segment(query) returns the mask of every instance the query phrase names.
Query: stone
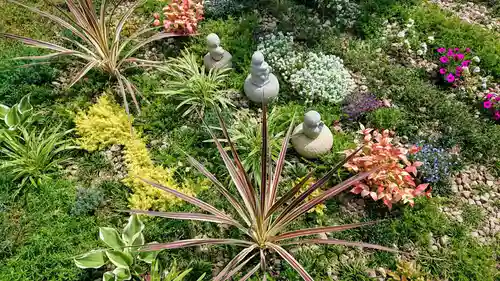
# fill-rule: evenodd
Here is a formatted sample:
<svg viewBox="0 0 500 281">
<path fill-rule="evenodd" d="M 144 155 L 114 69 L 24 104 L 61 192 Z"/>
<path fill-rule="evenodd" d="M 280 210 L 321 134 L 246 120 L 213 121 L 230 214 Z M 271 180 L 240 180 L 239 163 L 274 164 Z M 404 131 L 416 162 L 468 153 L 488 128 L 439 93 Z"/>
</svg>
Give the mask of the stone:
<svg viewBox="0 0 500 281">
<path fill-rule="evenodd" d="M 471 194 L 471 192 L 469 191 L 463 191 L 462 194 L 464 198 L 469 198 Z"/>
<path fill-rule="evenodd" d="M 244 91 L 247 97 L 252 101 L 258 103 L 262 103 L 267 104 L 277 96 L 279 92 L 279 82 L 275 75 L 271 73 L 272 69 L 264 60 L 264 55 L 258 51 L 253 54 L 250 74 L 247 77 L 244 84 Z"/>
<path fill-rule="evenodd" d="M 213 69 L 217 69 L 232 68 L 232 55 L 220 46 L 220 38 L 214 33 L 212 33 L 207 36 L 207 46 L 209 51 L 204 57 L 204 64 L 207 70 Z"/>
<path fill-rule="evenodd" d="M 386 271 L 384 268 L 380 267 L 379 267 L 378 266 L 377 271 L 379 274 L 380 275 L 385 278 L 387 275 Z"/>
<path fill-rule="evenodd" d="M 445 235 L 440 238 L 440 243 L 442 247 L 443 245 L 443 247 L 447 245 L 448 245 L 449 241 L 450 238 L 447 236 Z"/>
<path fill-rule="evenodd" d="M 376 271 L 371 269 L 367 271 L 368 277 L 373 278 L 377 277 Z"/>
<path fill-rule="evenodd" d="M 434 245 L 433 244 L 430 248 L 432 249 L 430 250 L 437 251 L 438 251 L 438 246 Z"/>
<path fill-rule="evenodd" d="M 308 111 L 304 117 L 304 122 L 298 125 L 294 130 L 291 139 L 294 148 L 300 156 L 310 159 L 315 159 L 324 154 L 329 152 L 333 145 L 333 136 L 329 128 L 321 121 L 321 117 L 319 113 L 315 111 Z"/>
<path fill-rule="evenodd" d="M 490 186 L 490 187 L 494 186 L 494 182 L 492 180 L 488 180 L 487 182 L 486 180 L 486 185 Z"/>
</svg>

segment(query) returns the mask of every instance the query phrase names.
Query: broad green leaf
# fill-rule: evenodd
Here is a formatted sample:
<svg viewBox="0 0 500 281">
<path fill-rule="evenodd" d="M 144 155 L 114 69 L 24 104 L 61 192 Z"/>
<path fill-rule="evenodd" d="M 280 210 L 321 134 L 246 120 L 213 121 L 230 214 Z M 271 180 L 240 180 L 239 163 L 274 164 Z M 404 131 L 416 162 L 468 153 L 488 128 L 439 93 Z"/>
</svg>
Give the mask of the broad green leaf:
<svg viewBox="0 0 500 281">
<path fill-rule="evenodd" d="M 114 273 L 116 277 L 116 281 L 128 280 L 132 279 L 131 278 L 130 270 L 127 268 L 117 268 L 112 272 Z"/>
<path fill-rule="evenodd" d="M 115 279 L 115 274 L 114 276 L 113 272 L 107 271 L 109 272 L 105 272 L 103 275 L 103 281 L 114 281 Z"/>
<path fill-rule="evenodd" d="M 115 250 L 122 250 L 125 246 L 125 245 L 121 238 L 116 229 L 107 227 L 100 227 L 99 230 L 99 236 L 102 241 L 103 241 L 109 246 Z"/>
<path fill-rule="evenodd" d="M 4 118 L 5 122 L 8 127 L 13 128 L 17 126 L 19 124 L 20 120 L 20 116 L 16 108 L 15 107 L 11 107 L 5 116 Z"/>
<path fill-rule="evenodd" d="M 132 244 L 132 246 L 140 246 L 144 245 L 145 241 L 144 235 L 141 232 L 140 235 L 136 238 Z M 133 250 L 136 250 L 136 248 L 133 248 Z"/>
<path fill-rule="evenodd" d="M 104 265 L 105 263 L 105 259 L 104 255 L 102 251 L 92 251 L 90 252 L 85 254 L 81 256 L 74 259 L 74 261 L 77 267 L 82 268 L 98 268 Z"/>
<path fill-rule="evenodd" d="M 128 268 L 132 265 L 133 261 L 133 258 L 131 254 L 125 252 L 117 251 L 106 251 L 106 254 L 109 259 L 112 263 L 118 267 L 123 268 Z"/>
<path fill-rule="evenodd" d="M 32 110 L 33 108 L 33 107 L 30 103 L 29 99 L 29 95 L 25 95 L 18 104 L 17 106 L 20 114 L 24 114 L 27 112 Z"/>
<path fill-rule="evenodd" d="M 3 119 L 4 119 L 6 114 L 7 114 L 10 109 L 8 106 L 1 104 L 0 105 L 0 118 Z"/>
<path fill-rule="evenodd" d="M 131 215 L 126 226 L 124 227 L 122 235 L 123 241 L 129 246 L 133 244 L 133 243 L 136 239 L 141 233 L 144 228 L 144 225 L 140 220 L 137 215 L 133 214 L 135 215 Z"/>
<path fill-rule="evenodd" d="M 197 281 L 202 281 L 206 274 L 205 273 L 201 276 L 200 277 Z"/>
<path fill-rule="evenodd" d="M 147 263 L 151 264 L 156 258 L 159 252 L 157 251 L 150 251 L 148 252 L 140 252 L 138 256 L 139 259 Z M 153 243 L 148 243 L 148 245 L 151 244 L 157 244 L 157 242 L 151 242 Z"/>
</svg>

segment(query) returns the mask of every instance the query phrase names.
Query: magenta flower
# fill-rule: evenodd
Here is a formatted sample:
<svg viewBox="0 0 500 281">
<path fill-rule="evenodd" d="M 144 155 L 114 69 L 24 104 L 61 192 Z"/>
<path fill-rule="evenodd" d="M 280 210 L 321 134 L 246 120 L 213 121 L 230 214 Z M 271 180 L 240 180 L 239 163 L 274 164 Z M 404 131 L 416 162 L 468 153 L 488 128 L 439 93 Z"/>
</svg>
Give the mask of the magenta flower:
<svg viewBox="0 0 500 281">
<path fill-rule="evenodd" d="M 443 53 L 447 52 L 446 51 L 446 48 L 442 47 L 441 47 L 437 49 L 437 52 L 442 54 Z"/>
<path fill-rule="evenodd" d="M 447 53 L 447 57 L 448 56 L 450 57 L 454 55 L 453 49 L 450 48 Z"/>
<path fill-rule="evenodd" d="M 461 63 L 462 67 L 468 67 L 471 61 L 470 60 L 466 60 Z"/>
<path fill-rule="evenodd" d="M 439 70 L 440 74 L 444 75 L 447 71 L 445 68 L 442 68 Z"/>
<path fill-rule="evenodd" d="M 495 114 L 495 120 L 500 120 L 500 111 L 496 111 Z"/>
<path fill-rule="evenodd" d="M 456 69 L 457 72 L 462 72 L 462 70 L 463 70 L 461 66 L 457 66 Z"/>
<path fill-rule="evenodd" d="M 470 48 L 466 48 L 466 52 L 469 53 L 471 52 L 471 49 Z"/>
<path fill-rule="evenodd" d="M 449 73 L 446 78 L 446 80 L 450 83 L 454 82 L 455 80 L 455 76 L 451 73 Z"/>
<path fill-rule="evenodd" d="M 488 99 L 488 100 L 492 98 L 494 94 L 493 93 L 489 93 L 486 95 L 486 99 Z"/>
<path fill-rule="evenodd" d="M 483 103 L 483 107 L 487 109 L 490 109 L 492 105 L 491 101 L 484 101 Z"/>
<path fill-rule="evenodd" d="M 463 60 L 465 56 L 463 53 L 460 53 L 455 56 L 459 59 L 457 60 Z"/>
<path fill-rule="evenodd" d="M 453 50 L 456 52 L 460 51 L 460 47 L 459 49 L 458 47 Z"/>
<path fill-rule="evenodd" d="M 444 56 L 440 58 L 440 60 L 441 62 L 446 64 L 446 63 L 450 62 L 449 61 L 448 57 Z"/>
</svg>

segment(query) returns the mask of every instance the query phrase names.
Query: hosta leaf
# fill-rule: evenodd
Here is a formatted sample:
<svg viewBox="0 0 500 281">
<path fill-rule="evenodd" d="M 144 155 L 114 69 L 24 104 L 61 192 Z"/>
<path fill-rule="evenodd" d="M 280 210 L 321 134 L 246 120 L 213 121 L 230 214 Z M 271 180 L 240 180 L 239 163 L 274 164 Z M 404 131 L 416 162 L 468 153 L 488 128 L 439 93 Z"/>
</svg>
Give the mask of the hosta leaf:
<svg viewBox="0 0 500 281">
<path fill-rule="evenodd" d="M 115 280 L 115 276 L 112 272 L 108 271 L 109 272 L 105 272 L 103 275 L 103 281 L 113 281 Z"/>
<path fill-rule="evenodd" d="M 10 108 L 4 118 L 6 125 L 11 128 L 15 127 L 19 124 L 20 120 L 20 116 L 16 108 L 14 107 L 12 108 Z"/>
<path fill-rule="evenodd" d="M 123 241 L 128 245 L 132 245 L 132 244 L 141 233 L 144 228 L 144 224 L 140 221 L 137 215 L 131 215 L 126 226 L 125 227 L 122 234 Z"/>
<path fill-rule="evenodd" d="M 126 252 L 116 251 L 106 251 L 106 254 L 109 259 L 112 263 L 118 267 L 123 268 L 128 268 L 132 265 L 133 261 L 133 259 L 132 255 Z"/>
<path fill-rule="evenodd" d="M 24 114 L 27 112 L 32 110 L 33 108 L 33 107 L 30 103 L 29 99 L 29 95 L 25 95 L 18 104 L 17 106 L 20 114 Z"/>
<path fill-rule="evenodd" d="M 140 235 L 136 238 L 132 244 L 132 246 L 140 246 L 144 245 L 145 241 L 144 235 L 141 232 Z M 132 249 L 132 250 L 136 250 L 136 247 L 135 247 L 133 248 Z"/>
<path fill-rule="evenodd" d="M 6 114 L 7 114 L 10 109 L 8 106 L 1 104 L 0 105 L 0 118 L 3 119 L 4 119 Z"/>
<path fill-rule="evenodd" d="M 127 268 L 117 268 L 112 272 L 115 274 L 116 278 L 117 281 L 126 280 L 130 280 L 131 278 L 130 270 Z"/>
<path fill-rule="evenodd" d="M 82 268 L 98 268 L 104 265 L 105 263 L 105 259 L 104 255 L 102 251 L 92 251 L 74 259 L 74 261 L 77 267 Z"/>
<path fill-rule="evenodd" d="M 123 242 L 118 233 L 116 229 L 107 227 L 100 227 L 99 230 L 99 236 L 102 241 L 115 250 L 122 250 L 125 246 L 124 242 Z"/>
<path fill-rule="evenodd" d="M 150 264 L 155 260 L 159 252 L 157 251 L 152 251 L 148 252 L 140 252 L 138 258 L 143 261 Z M 151 244 L 157 244 L 157 242 L 151 242 L 153 243 L 148 243 Z"/>
</svg>

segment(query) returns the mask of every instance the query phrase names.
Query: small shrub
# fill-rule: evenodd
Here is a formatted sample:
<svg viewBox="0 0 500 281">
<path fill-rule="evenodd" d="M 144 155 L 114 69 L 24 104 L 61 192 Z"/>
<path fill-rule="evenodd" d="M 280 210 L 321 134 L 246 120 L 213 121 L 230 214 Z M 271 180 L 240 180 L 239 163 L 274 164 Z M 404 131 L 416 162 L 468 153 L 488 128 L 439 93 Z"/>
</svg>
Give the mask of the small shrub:
<svg viewBox="0 0 500 281">
<path fill-rule="evenodd" d="M 370 93 L 360 93 L 358 92 L 346 97 L 344 104 L 342 108 L 343 113 L 347 115 L 349 120 L 355 121 L 356 120 L 367 113 L 375 110 L 379 108 L 384 107 L 384 102 L 378 99 L 374 94 Z"/>
<path fill-rule="evenodd" d="M 163 24 L 164 32 L 168 33 L 183 34 L 194 34 L 197 30 L 199 21 L 203 20 L 203 4 L 195 0 L 174 0 L 163 8 L 164 19 Z M 153 24 L 155 26 L 160 26 L 160 15 L 155 12 Z"/>
<path fill-rule="evenodd" d="M 458 165 L 458 157 L 450 153 L 443 148 L 430 144 L 423 144 L 419 152 L 414 155 L 414 159 L 419 162 L 423 163 L 419 170 L 423 176 L 423 180 L 428 183 L 447 182 L 452 172 Z"/>
<path fill-rule="evenodd" d="M 219 18 L 227 15 L 234 14 L 242 10 L 246 6 L 239 0 L 204 0 L 204 7 L 207 17 Z"/>
<path fill-rule="evenodd" d="M 165 72 L 169 76 L 166 90 L 159 93 L 180 101 L 178 108 L 187 107 L 182 116 L 184 117 L 189 114 L 194 115 L 200 114 L 203 116 L 207 107 L 214 107 L 226 109 L 230 106 L 234 106 L 227 96 L 228 90 L 223 90 L 224 83 L 231 69 L 227 68 L 219 69 L 206 70 L 205 66 L 200 65 L 195 55 L 187 51 L 183 51 L 180 58 L 169 58 L 166 65 L 160 69 Z"/>
<path fill-rule="evenodd" d="M 97 209 L 104 199 L 104 195 L 102 190 L 95 188 L 85 188 L 79 187 L 76 191 L 76 197 L 74 205 L 70 211 L 70 214 L 77 216 L 86 215 L 90 214 Z"/>
<path fill-rule="evenodd" d="M 483 104 L 483 108 L 491 113 L 496 121 L 500 121 L 500 94 L 497 93 L 492 91 L 492 92 L 485 94 Z"/>
<path fill-rule="evenodd" d="M 450 48 L 448 49 L 441 47 L 437 49 L 437 51 L 440 57 L 439 58 L 440 67 L 439 72 L 443 80 L 454 87 L 456 87 L 462 83 L 465 78 L 463 74 L 467 75 L 471 72 L 475 74 L 480 72 L 480 68 L 477 66 L 473 66 L 473 63 L 479 63 L 480 59 L 476 56 L 473 57 L 470 48 L 466 48 L 464 52 L 461 52 L 460 48 Z"/>
<path fill-rule="evenodd" d="M 429 281 L 431 280 L 426 278 L 427 275 L 421 272 L 421 267 L 414 261 L 406 262 L 408 261 L 399 261 L 397 265 L 397 271 L 390 271 L 387 273 L 389 277 L 388 281 Z"/>
<path fill-rule="evenodd" d="M 367 117 L 369 123 L 373 126 L 379 129 L 390 129 L 394 130 L 401 126 L 404 122 L 404 112 L 397 108 L 380 108 L 376 110 L 369 113 Z"/>
<path fill-rule="evenodd" d="M 370 196 L 374 200 L 382 200 L 384 204 L 391 208 L 393 204 L 401 201 L 405 204 L 408 203 L 413 206 L 415 197 L 425 194 L 429 196 L 428 184 L 416 184 L 414 179 L 417 175 L 417 168 L 423 164 L 417 161 L 412 163 L 406 158 L 411 154 L 418 152 L 418 147 L 414 147 L 409 150 L 403 147 L 392 144 L 392 137 L 395 133 L 385 130 L 381 133 L 375 130 L 362 128 L 363 142 L 363 146 L 359 155 L 352 158 L 343 166 L 349 170 L 355 172 L 363 172 L 370 171 L 379 167 L 379 169 L 366 179 L 355 184 L 351 192 L 366 197 Z M 346 150 L 345 154 L 350 155 L 354 150 Z"/>
<path fill-rule="evenodd" d="M 163 167 L 154 165 L 146 145 L 141 139 L 141 135 L 132 128 L 132 122 L 124 111 L 116 104 L 111 101 L 108 97 L 104 95 L 99 100 L 97 104 L 93 106 L 86 112 L 80 112 L 75 120 L 77 133 L 81 136 L 77 141 L 82 148 L 91 152 L 100 149 L 116 144 L 125 146 L 125 165 L 127 166 L 128 176 L 123 180 L 126 185 L 132 188 L 133 192 L 129 199 L 132 208 L 145 209 L 155 209 L 164 210 L 181 203 L 182 201 L 171 195 L 166 194 L 145 184 L 140 178 L 147 178 L 154 179 L 167 185 L 175 189 L 180 189 L 189 194 L 194 194 L 193 190 L 186 186 L 179 186 L 173 178 L 173 170 L 167 169 Z"/>
<path fill-rule="evenodd" d="M 319 8 L 328 11 L 328 18 L 333 18 L 337 26 L 348 28 L 352 28 L 355 24 L 359 16 L 360 12 L 360 8 L 358 4 L 354 1 L 350 0 L 315 0 Z"/>
<path fill-rule="evenodd" d="M 20 181 L 21 189 L 25 184 L 30 183 L 35 186 L 40 184 L 44 180 L 50 179 L 54 174 L 58 172 L 62 165 L 69 162 L 70 158 L 63 154 L 67 151 L 75 148 L 72 144 L 72 140 L 67 138 L 71 130 L 61 132 L 61 126 L 50 128 L 31 128 L 23 126 L 14 131 L 0 130 L 0 158 L 3 162 L 0 166 L 0 170 L 7 174 L 13 176 L 15 181 Z"/>
</svg>

